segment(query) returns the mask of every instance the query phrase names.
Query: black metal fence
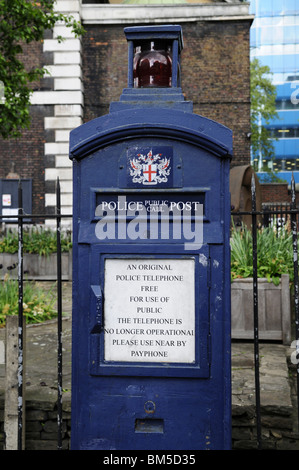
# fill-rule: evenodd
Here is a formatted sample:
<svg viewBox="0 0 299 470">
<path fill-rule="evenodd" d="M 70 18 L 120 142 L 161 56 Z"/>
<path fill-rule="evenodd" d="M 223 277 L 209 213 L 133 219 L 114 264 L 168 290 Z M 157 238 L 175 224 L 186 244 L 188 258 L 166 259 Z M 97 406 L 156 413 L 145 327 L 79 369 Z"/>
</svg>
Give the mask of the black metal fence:
<svg viewBox="0 0 299 470">
<path fill-rule="evenodd" d="M 28 225 L 28 223 L 34 224 L 45 219 L 56 219 L 57 262 L 57 388 L 58 392 L 57 401 L 57 449 L 62 450 L 62 297 L 61 252 L 61 223 L 63 218 L 71 218 L 73 215 L 65 214 L 61 214 L 61 204 L 60 183 L 58 178 L 56 188 L 56 213 L 51 215 L 37 214 L 25 214 L 23 208 L 23 194 L 21 181 L 19 182 L 18 191 L 18 215 L 0 215 L 0 222 L 4 220 L 7 223 L 17 221 L 18 241 L 18 316 L 18 343 L 19 347 L 18 368 L 18 450 L 22 450 L 23 446 L 23 408 L 24 404 L 23 395 L 23 373 L 24 369 L 23 358 L 24 343 L 23 320 L 23 232 L 24 224 Z"/>
<path fill-rule="evenodd" d="M 296 196 L 294 176 L 292 174 L 291 187 L 291 204 L 268 205 L 258 212 L 256 204 L 256 189 L 254 175 L 252 177 L 251 183 L 252 211 L 240 211 L 237 213 L 233 213 L 234 216 L 251 215 L 252 219 L 251 229 L 252 233 L 252 243 L 253 257 L 252 261 L 253 267 L 253 304 L 254 340 L 255 387 L 256 409 L 257 445 L 258 449 L 262 449 L 261 426 L 260 386 L 259 359 L 259 335 L 258 312 L 258 289 L 257 266 L 258 255 L 257 244 L 257 233 L 259 225 L 267 226 L 271 225 L 275 227 L 277 231 L 284 226 L 288 226 L 292 233 L 293 268 L 294 272 L 294 303 L 295 325 L 296 355 L 297 361 L 299 358 L 299 304 L 298 267 L 298 244 L 297 240 L 298 234 L 298 217 L 299 211 L 296 204 Z M 298 424 L 299 422 L 299 366 L 297 366 L 297 396 Z M 258 217 L 262 218 L 261 222 L 256 221 Z"/>
<path fill-rule="evenodd" d="M 299 211 L 296 205 L 295 183 L 292 175 L 291 194 L 291 203 L 277 206 L 273 205 L 267 206 L 261 210 L 257 210 L 255 181 L 253 176 L 251 181 L 252 211 L 246 211 L 232 212 L 233 216 L 241 217 L 250 215 L 252 219 L 251 229 L 252 233 L 253 263 L 253 310 L 254 332 L 253 336 L 254 348 L 256 415 L 257 441 L 257 448 L 262 449 L 261 424 L 260 384 L 259 361 L 259 336 L 258 313 L 258 290 L 257 267 L 258 254 L 257 249 L 257 233 L 260 223 L 264 226 L 274 225 L 278 228 L 287 225 L 292 232 L 293 242 L 294 296 L 296 357 L 299 363 L 299 296 L 298 273 L 298 245 L 297 241 L 298 231 L 298 219 Z M 18 234 L 18 278 L 19 300 L 18 306 L 19 326 L 19 355 L 18 378 L 18 449 L 22 450 L 23 410 L 22 384 L 23 380 L 23 334 L 23 229 L 24 223 L 35 223 L 39 220 L 52 219 L 56 220 L 57 246 L 57 307 L 58 311 L 57 324 L 57 388 L 58 392 L 57 401 L 57 449 L 62 450 L 62 287 L 61 264 L 61 224 L 62 218 L 72 218 L 70 214 L 61 214 L 60 184 L 57 179 L 56 194 L 56 213 L 52 215 L 41 215 L 25 214 L 22 208 L 22 186 L 19 182 L 18 199 L 18 215 L 0 215 L 0 223 L 3 218 L 7 223 L 10 219 L 17 220 Z M 297 390 L 298 422 L 299 424 L 299 365 L 297 365 Z"/>
</svg>

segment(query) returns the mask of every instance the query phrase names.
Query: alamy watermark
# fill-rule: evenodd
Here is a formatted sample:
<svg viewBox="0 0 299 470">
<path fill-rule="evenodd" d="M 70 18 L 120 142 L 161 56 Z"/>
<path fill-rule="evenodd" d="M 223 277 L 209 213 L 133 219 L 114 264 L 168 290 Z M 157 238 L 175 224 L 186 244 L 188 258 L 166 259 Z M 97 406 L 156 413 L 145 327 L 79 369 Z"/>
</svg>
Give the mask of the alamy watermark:
<svg viewBox="0 0 299 470">
<path fill-rule="evenodd" d="M 291 94 L 290 98 L 291 102 L 293 105 L 297 105 L 299 102 L 299 82 L 298 80 L 291 83 L 291 88 L 295 88 L 295 89 Z"/>
<path fill-rule="evenodd" d="M 203 204 L 198 201 L 189 200 L 185 201 L 166 201 L 168 200 L 156 201 L 151 200 L 137 201 L 127 200 L 127 196 L 118 196 L 117 200 L 103 201 L 96 207 L 95 216 L 99 218 L 95 228 L 95 235 L 100 240 L 130 240 L 134 241 L 138 239 L 143 240 L 172 240 L 181 240 L 184 244 L 184 250 L 199 250 L 203 243 Z"/>
</svg>

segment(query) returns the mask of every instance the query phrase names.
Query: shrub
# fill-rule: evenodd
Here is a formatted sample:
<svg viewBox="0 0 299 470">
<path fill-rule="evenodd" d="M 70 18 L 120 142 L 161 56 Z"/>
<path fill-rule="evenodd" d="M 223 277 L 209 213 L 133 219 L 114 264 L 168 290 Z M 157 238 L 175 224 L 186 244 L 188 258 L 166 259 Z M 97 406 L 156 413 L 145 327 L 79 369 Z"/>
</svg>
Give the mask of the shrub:
<svg viewBox="0 0 299 470">
<path fill-rule="evenodd" d="M 57 242 L 56 231 L 50 229 L 46 229 L 42 226 L 24 229 L 23 234 L 23 253 L 33 253 L 41 255 L 48 255 L 57 252 Z M 9 253 L 13 254 L 18 252 L 18 234 L 16 230 L 11 230 L 1 236 L 0 237 L 0 253 Z M 61 252 L 67 252 L 72 248 L 71 236 L 70 232 L 61 232 Z"/>
<path fill-rule="evenodd" d="M 293 266 L 292 233 L 284 228 L 277 231 L 271 227 L 267 228 L 262 228 L 257 230 L 257 274 L 259 278 L 267 278 L 269 282 L 272 282 L 277 285 L 282 274 L 289 274 L 291 283 L 293 279 Z M 253 277 L 252 244 L 252 232 L 243 226 L 241 230 L 237 230 L 233 227 L 231 234 L 231 277 L 232 279 Z"/>
<path fill-rule="evenodd" d="M 56 296 L 53 291 L 54 286 L 50 291 L 46 292 L 36 283 L 32 282 L 24 282 L 23 289 L 23 314 L 26 319 L 26 324 L 39 323 L 57 316 L 56 310 L 54 307 L 56 300 Z M 19 296 L 17 280 L 10 279 L 8 275 L 5 275 L 3 281 L 1 281 L 0 296 L 0 327 L 5 325 L 5 320 L 7 315 L 18 315 L 18 300 Z"/>
</svg>

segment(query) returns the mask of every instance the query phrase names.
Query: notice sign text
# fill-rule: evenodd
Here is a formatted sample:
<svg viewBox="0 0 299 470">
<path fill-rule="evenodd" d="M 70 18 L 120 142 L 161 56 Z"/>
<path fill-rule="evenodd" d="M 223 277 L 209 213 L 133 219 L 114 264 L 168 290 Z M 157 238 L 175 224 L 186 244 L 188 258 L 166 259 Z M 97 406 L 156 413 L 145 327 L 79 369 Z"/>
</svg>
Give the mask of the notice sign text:
<svg viewBox="0 0 299 470">
<path fill-rule="evenodd" d="M 155 259 L 141 258 L 135 259 L 120 258 L 105 260 L 105 282 L 104 295 L 105 299 L 104 322 L 104 359 L 108 361 L 137 362 L 188 363 L 195 363 L 195 263 L 193 258 L 183 259 Z"/>
</svg>

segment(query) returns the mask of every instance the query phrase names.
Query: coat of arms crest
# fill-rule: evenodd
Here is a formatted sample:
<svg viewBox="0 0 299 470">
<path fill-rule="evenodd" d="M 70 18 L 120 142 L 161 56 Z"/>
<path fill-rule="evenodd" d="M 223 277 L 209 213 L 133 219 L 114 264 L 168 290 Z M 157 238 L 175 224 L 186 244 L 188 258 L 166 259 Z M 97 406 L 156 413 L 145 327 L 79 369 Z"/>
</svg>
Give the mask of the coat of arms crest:
<svg viewBox="0 0 299 470">
<path fill-rule="evenodd" d="M 134 157 L 129 160 L 130 167 L 129 169 L 133 184 L 134 183 L 145 185 L 155 185 L 159 183 L 167 183 L 170 173 L 171 169 L 170 162 L 170 158 L 168 158 L 161 153 L 153 153 L 152 148 L 147 154 L 139 153 Z"/>
</svg>

